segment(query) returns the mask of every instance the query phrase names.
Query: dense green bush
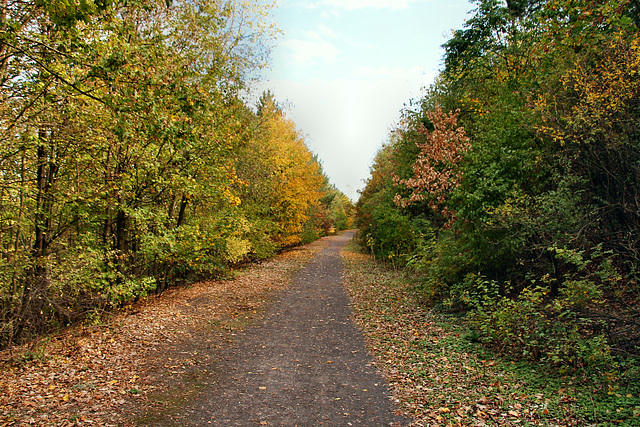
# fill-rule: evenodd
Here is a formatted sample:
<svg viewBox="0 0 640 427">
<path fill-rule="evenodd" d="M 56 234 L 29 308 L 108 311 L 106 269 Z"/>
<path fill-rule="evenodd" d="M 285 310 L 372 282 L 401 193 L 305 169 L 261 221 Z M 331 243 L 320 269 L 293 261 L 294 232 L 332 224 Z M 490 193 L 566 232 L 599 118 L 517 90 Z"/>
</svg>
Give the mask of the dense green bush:
<svg viewBox="0 0 640 427">
<path fill-rule="evenodd" d="M 545 302 L 548 291 L 543 288 L 523 289 L 516 300 L 502 297 L 498 297 L 489 303 L 471 313 L 470 318 L 471 324 L 481 333 L 480 340 L 500 352 L 534 361 L 566 368 L 613 369 L 614 363 L 606 337 L 601 331 L 602 324 L 590 319 L 581 317 L 572 310 L 562 310 L 558 306 Z"/>
</svg>

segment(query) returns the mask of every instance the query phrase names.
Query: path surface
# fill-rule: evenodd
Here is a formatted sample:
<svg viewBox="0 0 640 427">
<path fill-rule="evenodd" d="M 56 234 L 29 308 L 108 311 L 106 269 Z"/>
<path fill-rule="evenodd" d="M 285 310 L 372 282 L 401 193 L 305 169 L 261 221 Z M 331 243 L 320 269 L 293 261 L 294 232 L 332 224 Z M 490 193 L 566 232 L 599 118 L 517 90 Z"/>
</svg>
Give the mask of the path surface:
<svg viewBox="0 0 640 427">
<path fill-rule="evenodd" d="M 223 354 L 214 386 L 201 398 L 174 420 L 180 420 L 180 425 L 250 426 L 255 425 L 290 426 L 399 426 L 407 422 L 395 415 L 385 381 L 377 372 L 372 359 L 366 350 L 362 332 L 352 323 L 348 297 L 341 283 L 343 269 L 340 251 L 353 236 L 352 232 L 329 238 L 328 245 L 302 270 L 297 273 L 291 287 L 281 295 L 262 321 L 237 338 L 238 344 Z"/>
</svg>

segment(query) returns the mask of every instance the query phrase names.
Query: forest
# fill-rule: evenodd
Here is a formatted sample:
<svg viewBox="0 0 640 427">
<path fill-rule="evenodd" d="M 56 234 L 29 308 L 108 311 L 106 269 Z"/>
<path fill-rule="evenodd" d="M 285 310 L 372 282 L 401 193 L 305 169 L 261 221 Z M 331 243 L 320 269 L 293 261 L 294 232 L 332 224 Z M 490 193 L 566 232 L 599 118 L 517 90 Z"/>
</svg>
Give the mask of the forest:
<svg viewBox="0 0 640 427">
<path fill-rule="evenodd" d="M 73 324 L 99 324 L 106 313 L 167 288 L 209 277 L 223 277 L 239 264 L 266 259 L 283 250 L 348 227 L 355 209 L 361 243 L 376 257 L 409 274 L 424 305 L 461 318 L 470 329 L 468 339 L 502 355 L 600 379 L 604 388 L 640 378 L 640 231 L 640 4 L 639 0 L 475 0 L 467 22 L 445 43 L 442 70 L 434 83 L 408 105 L 371 165 L 371 173 L 356 205 L 332 185 L 302 135 L 269 91 L 252 105 L 245 95 L 267 60 L 279 29 L 268 20 L 271 4 L 256 0 L 0 0 L 0 349 Z"/>
<path fill-rule="evenodd" d="M 640 191 L 640 2 L 632 0 L 475 0 L 466 24 L 445 43 L 442 69 L 435 83 L 409 104 L 372 163 L 371 174 L 356 206 L 362 242 L 378 258 L 408 272 L 425 303 L 462 318 L 470 328 L 469 341 L 482 343 L 497 354 L 554 368 L 557 375 L 578 372 L 601 382 L 605 392 L 620 383 L 637 381 L 640 350 Z"/>
<path fill-rule="evenodd" d="M 472 0 L 467 21 L 445 41 L 440 75 L 418 98 L 409 101 L 374 159 L 370 176 L 355 205 L 329 181 L 320 161 L 274 95 L 248 96 L 280 32 L 269 16 L 276 2 L 257 0 L 0 0 L 0 350 L 18 348 L 76 324 L 86 331 L 106 326 L 110 315 L 176 286 L 189 291 L 202 279 L 233 277 L 235 269 L 356 225 L 359 245 L 345 260 L 354 289 L 361 290 L 362 317 L 375 319 L 371 333 L 383 355 L 379 366 L 392 365 L 412 405 L 438 422 L 455 416 L 491 420 L 567 420 L 602 425 L 637 425 L 640 409 L 640 0 Z M 103 381 L 135 396 L 132 379 Z M 40 375 L 50 394 L 59 386 Z M 106 332 L 96 332 L 104 342 L 118 342 Z M 258 285 L 238 280 L 243 293 Z M 518 375 L 491 374 L 494 366 Z M 246 315 L 260 310 L 246 304 Z M 72 399 L 63 393 L 55 404 Z"/>
<path fill-rule="evenodd" d="M 98 324 L 105 313 L 168 287 L 202 278 L 225 276 L 235 264 L 268 258 L 280 251 L 347 227 L 353 207 L 350 200 L 330 183 L 318 159 L 307 147 L 303 136 L 267 91 L 254 106 L 246 100 L 246 92 L 267 60 L 269 49 L 279 30 L 266 18 L 272 5 L 261 1 L 153 0 L 0 0 L 0 322 L 0 349 L 71 324 Z"/>
</svg>

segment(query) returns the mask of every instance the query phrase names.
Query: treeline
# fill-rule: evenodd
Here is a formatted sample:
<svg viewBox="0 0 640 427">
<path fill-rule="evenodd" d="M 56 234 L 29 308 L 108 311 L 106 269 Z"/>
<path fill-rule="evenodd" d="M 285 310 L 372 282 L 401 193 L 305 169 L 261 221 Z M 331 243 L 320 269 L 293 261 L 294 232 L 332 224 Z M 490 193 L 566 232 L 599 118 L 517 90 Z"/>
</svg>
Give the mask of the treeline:
<svg viewBox="0 0 640 427">
<path fill-rule="evenodd" d="M 471 336 L 501 353 L 561 367 L 607 372 L 610 380 L 629 378 L 628 361 L 640 356 L 640 314 L 638 310 L 640 263 L 640 5 L 636 0 L 475 0 L 475 9 L 466 22 L 444 45 L 444 66 L 436 82 L 407 111 L 375 158 L 370 177 L 356 206 L 364 244 L 377 256 L 413 272 L 423 297 L 445 309 L 465 313 L 474 330 Z"/>
<path fill-rule="evenodd" d="M 294 124 L 286 118 L 270 94 L 264 94 L 254 109 L 240 96 L 265 62 L 276 29 L 268 24 L 268 7 L 258 1 L 166 0 L 38 0 L 26 1 L 2 0 L 0 8 L 0 348 L 69 323 L 98 321 L 102 312 L 176 283 L 221 274 L 239 262 L 270 257 L 281 249 L 312 240 L 349 224 L 351 202 L 329 183 L 317 158 L 310 152 Z"/>
</svg>

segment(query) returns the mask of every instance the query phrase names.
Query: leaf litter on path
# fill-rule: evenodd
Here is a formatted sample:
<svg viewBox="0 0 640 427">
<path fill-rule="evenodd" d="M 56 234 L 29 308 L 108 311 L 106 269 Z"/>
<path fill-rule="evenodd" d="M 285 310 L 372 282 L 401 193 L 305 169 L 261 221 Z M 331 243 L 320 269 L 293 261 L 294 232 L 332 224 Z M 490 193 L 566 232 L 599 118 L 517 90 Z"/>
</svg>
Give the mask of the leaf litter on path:
<svg viewBox="0 0 640 427">
<path fill-rule="evenodd" d="M 153 413 L 176 410 L 185 399 L 190 399 L 205 384 L 212 381 L 208 367 L 216 364 L 214 349 L 225 347 L 236 338 L 236 332 L 260 316 L 270 298 L 290 284 L 290 275 L 326 245 L 319 241 L 239 271 L 234 279 L 196 283 L 187 287 L 171 289 L 158 296 L 148 298 L 112 315 L 101 325 L 70 328 L 25 346 L 0 353 L 0 426 L 117 426 L 153 424 Z M 559 390 L 556 396 L 531 391 L 503 373 L 494 362 L 450 345 L 457 332 L 444 323 L 418 300 L 415 290 L 401 273 L 381 267 L 368 256 L 354 251 L 345 251 L 345 280 L 351 293 L 353 305 L 379 369 L 394 388 L 394 396 L 405 414 L 411 417 L 415 426 L 500 425 L 512 426 L 527 425 L 567 426 L 576 424 L 568 390 Z M 555 416 L 549 411 L 555 400 L 565 416 Z"/>
<path fill-rule="evenodd" d="M 419 299 L 419 293 L 402 272 L 385 267 L 368 255 L 362 253 L 354 245 L 343 252 L 345 263 L 345 281 L 350 293 L 356 318 L 368 339 L 369 348 L 376 358 L 378 367 L 392 387 L 394 397 L 402 411 L 414 420 L 412 426 L 515 426 L 530 425 L 563 426 L 577 425 L 570 401 L 557 396 L 534 392 L 522 382 L 501 371 L 495 362 L 483 359 L 478 352 L 471 352 L 459 345 L 461 330 L 446 322 Z M 560 407 L 555 411 L 564 413 L 562 417 L 552 416 L 547 407 L 557 402 Z"/>
<path fill-rule="evenodd" d="M 209 380 L 206 367 L 215 364 L 215 350 L 233 341 L 236 331 L 260 316 L 269 299 L 289 285 L 291 274 L 303 265 L 327 243 L 319 241 L 284 253 L 270 260 L 251 265 L 237 272 L 232 279 L 200 282 L 189 286 L 170 289 L 157 296 L 152 296 L 111 315 L 102 325 L 73 327 L 23 346 L 0 352 L 0 426 L 103 426 L 138 425 L 147 413 L 173 409 L 181 403 L 171 399 L 177 395 L 188 398 L 198 391 L 199 386 Z"/>
</svg>

